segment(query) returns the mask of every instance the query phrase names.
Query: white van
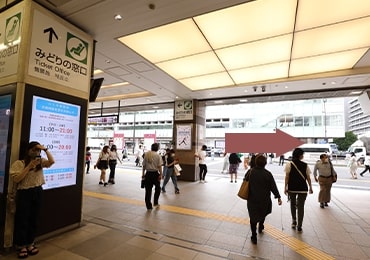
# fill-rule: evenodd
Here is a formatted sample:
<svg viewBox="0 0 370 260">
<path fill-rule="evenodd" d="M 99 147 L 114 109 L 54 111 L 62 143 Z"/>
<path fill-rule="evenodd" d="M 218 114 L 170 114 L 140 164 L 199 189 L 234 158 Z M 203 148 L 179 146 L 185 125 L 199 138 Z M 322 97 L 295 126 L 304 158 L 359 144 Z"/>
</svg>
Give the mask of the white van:
<svg viewBox="0 0 370 260">
<path fill-rule="evenodd" d="M 331 147 L 330 144 L 304 144 L 298 147 L 304 151 L 304 161 L 316 161 L 320 159 L 320 155 L 325 153 L 326 154 L 331 158 L 332 158 L 333 152 Z M 293 159 L 292 158 L 292 151 L 290 152 L 285 154 L 284 157 L 289 160 Z"/>
</svg>

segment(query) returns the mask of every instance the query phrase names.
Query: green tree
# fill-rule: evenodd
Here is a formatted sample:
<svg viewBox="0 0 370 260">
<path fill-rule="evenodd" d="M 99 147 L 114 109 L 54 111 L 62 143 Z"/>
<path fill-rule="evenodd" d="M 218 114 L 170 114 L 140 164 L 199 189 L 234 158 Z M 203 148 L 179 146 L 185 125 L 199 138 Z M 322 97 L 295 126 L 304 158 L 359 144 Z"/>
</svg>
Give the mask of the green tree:
<svg viewBox="0 0 370 260">
<path fill-rule="evenodd" d="M 357 137 L 353 132 L 349 131 L 347 132 L 345 132 L 345 137 L 343 138 L 334 138 L 333 141 L 336 145 L 337 144 L 339 150 L 342 151 L 346 151 L 350 146 L 352 144 L 359 139 Z"/>
</svg>

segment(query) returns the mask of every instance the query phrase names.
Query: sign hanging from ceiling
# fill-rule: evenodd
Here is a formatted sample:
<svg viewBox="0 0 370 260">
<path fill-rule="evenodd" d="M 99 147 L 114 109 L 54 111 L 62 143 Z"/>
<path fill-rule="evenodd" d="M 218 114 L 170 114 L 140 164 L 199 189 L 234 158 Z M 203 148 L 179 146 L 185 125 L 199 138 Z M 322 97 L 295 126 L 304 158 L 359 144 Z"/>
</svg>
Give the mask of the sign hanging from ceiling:
<svg viewBox="0 0 370 260">
<path fill-rule="evenodd" d="M 181 101 L 175 101 L 175 110 L 174 108 L 175 116 L 175 120 L 193 120 L 193 101 L 191 100 L 183 100 Z"/>
<path fill-rule="evenodd" d="M 3 77 L 16 74 L 18 67 L 19 52 L 20 48 L 22 26 L 23 22 L 23 12 L 21 6 L 16 6 L 9 10 L 5 11 L 0 14 L 0 22 L 1 26 L 0 37 L 0 78 Z"/>
<path fill-rule="evenodd" d="M 69 87 L 88 92 L 90 83 L 92 56 L 92 40 L 76 29 L 72 29 L 72 26 L 68 27 L 61 22 L 59 17 L 55 16 L 54 17 L 47 15 L 36 9 L 35 8 L 33 19 L 31 44 L 30 49 L 30 54 L 28 72 L 29 75 L 59 84 Z"/>
</svg>

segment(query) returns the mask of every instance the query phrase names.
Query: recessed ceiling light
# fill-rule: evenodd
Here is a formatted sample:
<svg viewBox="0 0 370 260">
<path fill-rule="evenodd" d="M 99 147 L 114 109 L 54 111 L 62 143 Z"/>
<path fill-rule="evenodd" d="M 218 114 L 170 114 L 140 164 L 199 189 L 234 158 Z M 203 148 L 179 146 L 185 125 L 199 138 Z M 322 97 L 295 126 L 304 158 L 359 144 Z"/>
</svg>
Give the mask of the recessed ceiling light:
<svg viewBox="0 0 370 260">
<path fill-rule="evenodd" d="M 122 16 L 120 14 L 116 14 L 114 17 L 115 20 L 120 21 L 122 20 Z"/>
<path fill-rule="evenodd" d="M 213 102 L 216 104 L 219 104 L 224 102 L 221 100 L 217 100 Z"/>
<path fill-rule="evenodd" d="M 289 86 L 285 85 L 285 89 L 289 88 L 287 87 Z"/>
<path fill-rule="evenodd" d="M 249 100 L 245 99 L 241 99 L 240 102 L 247 102 Z"/>
<path fill-rule="evenodd" d="M 356 95 L 361 94 L 361 91 L 354 91 L 350 92 L 350 95 Z"/>
<path fill-rule="evenodd" d="M 334 85 L 336 84 L 336 81 L 332 81 L 331 84 Z"/>
<path fill-rule="evenodd" d="M 93 73 L 95 74 L 93 75 L 95 75 L 103 73 L 104 72 L 100 69 L 95 69 Z"/>
<path fill-rule="evenodd" d="M 154 106 L 151 108 L 156 109 L 160 108 L 158 107 L 160 106 Z"/>
<path fill-rule="evenodd" d="M 244 89 L 244 92 L 248 92 L 247 88 L 245 91 Z"/>
</svg>

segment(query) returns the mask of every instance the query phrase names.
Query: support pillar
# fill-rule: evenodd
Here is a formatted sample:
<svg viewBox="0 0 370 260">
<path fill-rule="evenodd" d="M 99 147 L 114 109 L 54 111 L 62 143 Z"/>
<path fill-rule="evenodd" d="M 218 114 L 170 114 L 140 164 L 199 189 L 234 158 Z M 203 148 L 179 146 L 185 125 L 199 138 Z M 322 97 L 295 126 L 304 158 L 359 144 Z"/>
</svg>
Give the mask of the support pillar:
<svg viewBox="0 0 370 260">
<path fill-rule="evenodd" d="M 182 168 L 181 176 L 179 176 L 179 179 L 189 181 L 197 181 L 199 178 L 199 167 L 197 163 L 198 160 L 193 156 L 205 142 L 205 103 L 197 100 L 185 100 L 183 101 L 176 101 L 174 111 L 174 126 L 173 130 L 174 146 L 176 153 L 176 157 L 179 157 L 179 162 Z"/>
</svg>

